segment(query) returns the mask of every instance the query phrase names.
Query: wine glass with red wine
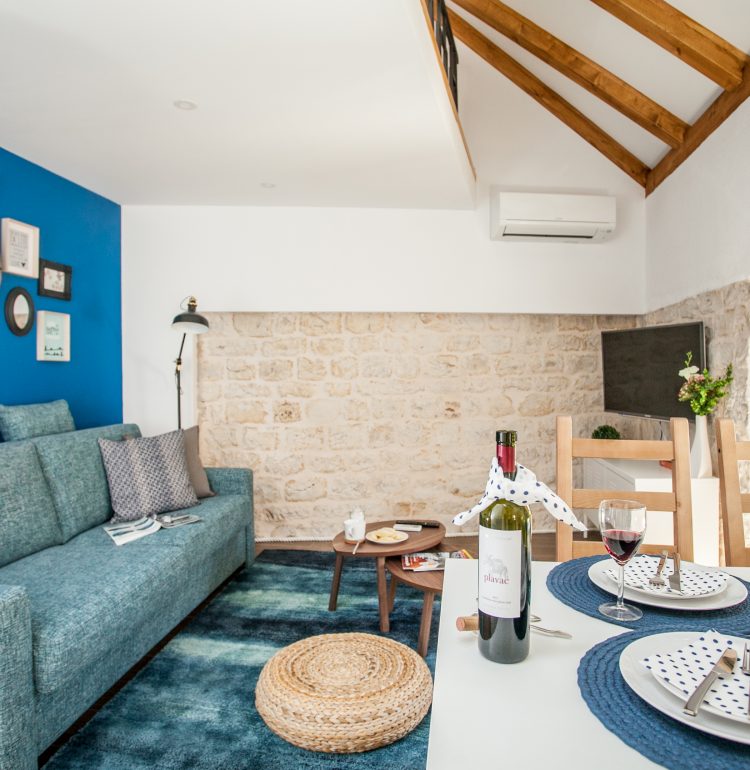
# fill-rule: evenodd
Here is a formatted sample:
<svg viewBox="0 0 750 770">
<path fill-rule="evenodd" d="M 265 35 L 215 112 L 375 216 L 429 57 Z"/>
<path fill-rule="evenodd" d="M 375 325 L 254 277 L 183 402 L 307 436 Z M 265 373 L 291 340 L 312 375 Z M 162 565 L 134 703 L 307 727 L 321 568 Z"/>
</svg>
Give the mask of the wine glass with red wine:
<svg viewBox="0 0 750 770">
<path fill-rule="evenodd" d="M 642 611 L 634 606 L 624 603 L 625 573 L 625 566 L 636 554 L 645 534 L 646 526 L 646 508 L 640 503 L 628 500 L 609 499 L 601 501 L 599 508 L 599 521 L 602 539 L 609 554 L 620 567 L 618 601 L 601 604 L 598 610 L 605 616 L 622 621 L 633 621 L 642 618 Z"/>
</svg>

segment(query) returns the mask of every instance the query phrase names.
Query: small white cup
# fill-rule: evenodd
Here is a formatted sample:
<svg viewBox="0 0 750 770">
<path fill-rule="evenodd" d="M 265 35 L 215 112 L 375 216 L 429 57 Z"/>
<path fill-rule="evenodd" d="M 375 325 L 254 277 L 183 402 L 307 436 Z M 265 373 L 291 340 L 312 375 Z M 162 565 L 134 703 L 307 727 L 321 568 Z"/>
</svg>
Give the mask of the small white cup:
<svg viewBox="0 0 750 770">
<path fill-rule="evenodd" d="M 365 524 L 364 519 L 359 519 L 351 518 L 344 521 L 344 531 L 345 541 L 349 543 L 357 543 L 364 539 L 365 535 Z"/>
</svg>

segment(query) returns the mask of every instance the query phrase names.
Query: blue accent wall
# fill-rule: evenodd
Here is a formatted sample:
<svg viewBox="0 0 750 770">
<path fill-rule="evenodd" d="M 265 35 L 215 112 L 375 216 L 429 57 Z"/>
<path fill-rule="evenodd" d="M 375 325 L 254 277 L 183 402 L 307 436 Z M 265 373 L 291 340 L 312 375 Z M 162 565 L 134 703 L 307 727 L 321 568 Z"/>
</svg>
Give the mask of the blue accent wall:
<svg viewBox="0 0 750 770">
<path fill-rule="evenodd" d="M 122 422 L 121 247 L 121 210 L 119 205 L 0 148 L 0 218 L 9 217 L 40 228 L 40 258 L 73 266 L 72 299 L 67 301 L 37 295 L 37 280 L 3 273 L 0 285 L 0 403 L 14 405 L 40 402 L 63 398 L 69 402 L 77 428 Z M 32 296 L 36 309 L 69 313 L 71 317 L 71 362 L 37 362 L 36 357 L 36 321 L 30 333 L 22 337 L 12 335 L 5 321 L 4 306 L 10 288 L 23 286 Z"/>
</svg>

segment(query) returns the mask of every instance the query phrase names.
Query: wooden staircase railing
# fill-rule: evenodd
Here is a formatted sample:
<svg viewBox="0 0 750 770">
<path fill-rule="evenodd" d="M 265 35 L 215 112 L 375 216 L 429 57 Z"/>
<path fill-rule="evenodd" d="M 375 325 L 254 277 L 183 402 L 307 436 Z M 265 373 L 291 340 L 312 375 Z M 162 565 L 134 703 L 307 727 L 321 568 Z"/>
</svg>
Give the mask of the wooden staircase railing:
<svg viewBox="0 0 750 770">
<path fill-rule="evenodd" d="M 444 0 L 425 0 L 430 21 L 451 92 L 456 109 L 458 109 L 458 85 L 457 74 L 458 56 L 454 38 Z"/>
</svg>

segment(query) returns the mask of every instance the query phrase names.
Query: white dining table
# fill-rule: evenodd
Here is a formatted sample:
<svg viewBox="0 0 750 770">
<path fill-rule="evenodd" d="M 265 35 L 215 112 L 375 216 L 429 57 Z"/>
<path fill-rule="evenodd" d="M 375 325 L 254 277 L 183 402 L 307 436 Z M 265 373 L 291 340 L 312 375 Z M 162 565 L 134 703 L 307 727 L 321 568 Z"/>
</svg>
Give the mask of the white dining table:
<svg viewBox="0 0 750 770">
<path fill-rule="evenodd" d="M 519 664 L 503 665 L 488 661 L 480 655 L 475 634 L 456 630 L 456 617 L 476 613 L 477 567 L 476 560 L 447 560 L 441 606 L 427 762 L 427 770 L 457 770 L 461 768 L 480 768 L 484 770 L 521 770 L 540 768 L 547 770 L 636 770 L 659 767 L 607 730 L 590 711 L 580 693 L 576 677 L 579 661 L 592 646 L 627 630 L 576 611 L 556 599 L 546 588 L 546 578 L 556 563 L 532 562 L 532 612 L 541 617 L 540 626 L 570 632 L 572 641 L 532 634 L 529 658 Z M 750 581 L 750 568 L 731 568 L 726 571 Z M 704 627 L 695 630 L 705 630 L 712 626 L 708 616 Z"/>
</svg>

